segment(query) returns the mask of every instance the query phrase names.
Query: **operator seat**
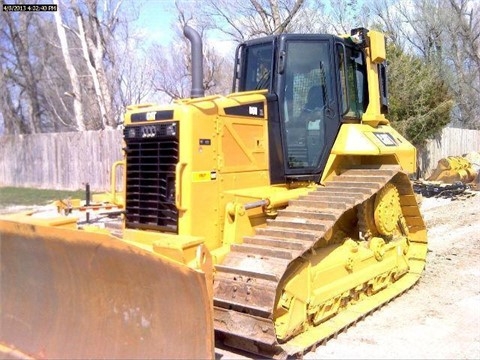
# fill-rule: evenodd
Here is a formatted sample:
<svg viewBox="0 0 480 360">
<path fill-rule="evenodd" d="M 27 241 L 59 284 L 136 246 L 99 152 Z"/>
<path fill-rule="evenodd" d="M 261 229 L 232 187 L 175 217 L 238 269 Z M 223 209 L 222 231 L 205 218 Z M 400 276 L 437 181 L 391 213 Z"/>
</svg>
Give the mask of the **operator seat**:
<svg viewBox="0 0 480 360">
<path fill-rule="evenodd" d="M 320 110 L 325 105 L 324 102 L 323 92 L 322 87 L 318 86 L 319 85 L 314 85 L 309 89 L 307 97 L 307 101 L 304 107 L 304 111 L 307 112 L 311 112 L 315 110 Z"/>
<path fill-rule="evenodd" d="M 302 113 L 303 119 L 306 123 L 307 133 L 306 138 L 308 164 L 313 166 L 318 163 L 325 143 L 325 135 L 324 106 L 324 100 L 323 87 L 315 85 L 308 90 L 307 100 Z"/>
</svg>

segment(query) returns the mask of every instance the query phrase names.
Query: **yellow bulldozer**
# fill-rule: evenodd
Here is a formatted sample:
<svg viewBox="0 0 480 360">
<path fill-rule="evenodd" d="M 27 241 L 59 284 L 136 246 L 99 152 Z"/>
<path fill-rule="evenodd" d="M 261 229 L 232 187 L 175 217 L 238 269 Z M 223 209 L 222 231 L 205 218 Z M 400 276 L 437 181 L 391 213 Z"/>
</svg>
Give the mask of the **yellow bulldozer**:
<svg viewBox="0 0 480 360">
<path fill-rule="evenodd" d="M 7 358 L 215 358 L 215 341 L 258 355 L 275 358 L 301 355 L 348 327 L 415 284 L 424 269 L 427 250 L 426 229 L 408 176 L 416 171 L 416 149 L 389 125 L 386 70 L 385 39 L 382 33 L 359 28 L 344 36 L 321 34 L 283 34 L 247 41 L 236 48 L 232 94 L 225 96 L 205 96 L 203 91 L 202 46 L 199 34 L 188 26 L 183 30 L 192 47 L 192 96 L 167 105 L 144 104 L 128 106 L 124 121 L 124 147 L 122 227 L 114 229 L 80 223 L 72 214 L 41 217 L 30 214 L 5 215 L 0 219 L 0 354 Z"/>
</svg>

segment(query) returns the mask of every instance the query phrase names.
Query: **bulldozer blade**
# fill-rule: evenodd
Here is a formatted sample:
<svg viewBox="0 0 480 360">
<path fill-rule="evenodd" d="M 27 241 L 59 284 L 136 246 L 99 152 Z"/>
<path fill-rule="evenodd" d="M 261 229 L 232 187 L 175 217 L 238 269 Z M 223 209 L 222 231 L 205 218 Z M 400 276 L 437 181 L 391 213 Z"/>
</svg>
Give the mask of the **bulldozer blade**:
<svg viewBox="0 0 480 360">
<path fill-rule="evenodd" d="M 152 252 L 129 245 L 117 238 L 106 234 L 0 219 L 0 358 L 60 358 L 64 359 L 99 358 L 169 358 L 214 358 L 213 304 L 208 292 L 205 273 L 196 270 Z"/>
</svg>

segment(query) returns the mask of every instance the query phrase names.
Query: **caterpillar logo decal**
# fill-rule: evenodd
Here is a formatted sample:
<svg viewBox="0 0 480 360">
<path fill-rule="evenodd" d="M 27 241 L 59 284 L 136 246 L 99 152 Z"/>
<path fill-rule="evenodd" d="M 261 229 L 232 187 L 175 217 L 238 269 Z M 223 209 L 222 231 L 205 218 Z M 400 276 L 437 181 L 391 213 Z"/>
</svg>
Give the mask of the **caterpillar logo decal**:
<svg viewBox="0 0 480 360">
<path fill-rule="evenodd" d="M 373 133 L 377 138 L 379 140 L 386 146 L 397 146 L 397 143 L 393 137 L 390 133 L 380 132 L 373 132 Z"/>
<path fill-rule="evenodd" d="M 172 110 L 164 110 L 160 111 L 153 111 L 137 113 L 133 113 L 131 116 L 131 122 L 139 122 L 157 120 L 172 120 L 174 115 L 174 111 Z"/>
</svg>

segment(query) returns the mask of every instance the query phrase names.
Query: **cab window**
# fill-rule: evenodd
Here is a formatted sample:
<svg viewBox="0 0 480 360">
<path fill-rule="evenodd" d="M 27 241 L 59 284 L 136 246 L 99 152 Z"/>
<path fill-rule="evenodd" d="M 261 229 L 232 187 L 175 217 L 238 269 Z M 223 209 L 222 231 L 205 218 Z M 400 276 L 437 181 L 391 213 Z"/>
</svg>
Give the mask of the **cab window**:
<svg viewBox="0 0 480 360">
<path fill-rule="evenodd" d="M 345 118 L 361 119 L 361 117 L 366 110 L 368 103 L 368 95 L 366 73 L 365 62 L 363 53 L 360 51 L 347 46 L 342 46 L 338 45 L 337 48 L 340 78 L 342 111 Z"/>
<path fill-rule="evenodd" d="M 328 107 L 328 99 L 332 98 L 329 72 L 330 68 L 329 45 L 328 41 L 288 41 L 286 48 L 285 81 L 284 97 L 282 106 L 286 147 L 287 168 L 292 169 L 304 169 L 317 167 L 324 150 L 327 118 L 325 117 Z"/>
<path fill-rule="evenodd" d="M 245 49 L 245 52 L 242 57 L 244 61 L 243 67 L 246 71 L 243 84 L 240 84 L 240 90 L 245 91 L 265 89 L 270 89 L 271 82 L 273 49 L 272 43 L 265 43 L 267 44 L 262 44 L 251 46 Z"/>
</svg>

